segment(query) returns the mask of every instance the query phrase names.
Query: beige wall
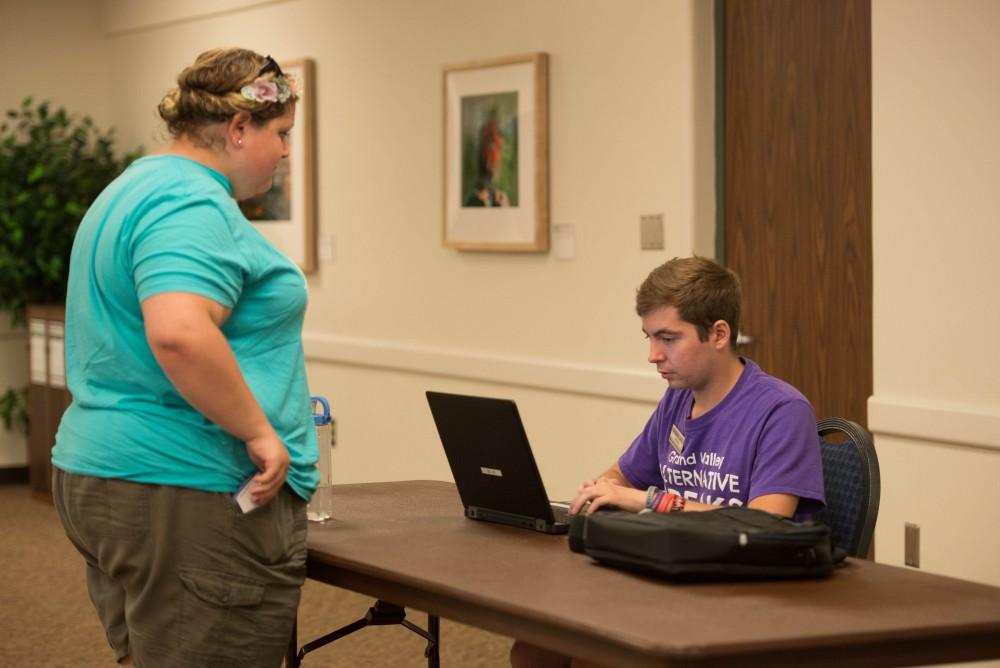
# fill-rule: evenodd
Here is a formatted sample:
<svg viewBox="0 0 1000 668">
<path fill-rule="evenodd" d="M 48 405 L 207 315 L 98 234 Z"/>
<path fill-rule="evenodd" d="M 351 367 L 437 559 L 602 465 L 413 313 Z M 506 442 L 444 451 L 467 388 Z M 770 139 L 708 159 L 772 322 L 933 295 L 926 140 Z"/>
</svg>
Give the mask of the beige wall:
<svg viewBox="0 0 1000 668">
<path fill-rule="evenodd" d="M 1000 360 L 995 339 L 1000 328 L 1000 263 L 995 259 L 1000 239 L 1000 43 L 996 39 L 1000 5 L 992 0 L 874 0 L 873 5 L 873 104 L 874 394 L 868 406 L 883 473 L 882 507 L 875 538 L 878 560 L 903 564 L 903 524 L 911 521 L 921 526 L 923 568 L 1000 585 L 1000 413 Z"/>
<path fill-rule="evenodd" d="M 0 0 L 0 61 L 3 71 L 0 93 L 0 114 L 19 106 L 25 96 L 33 96 L 36 101 L 49 100 L 56 106 L 65 106 L 70 112 L 90 116 L 102 127 L 108 127 L 112 91 L 115 85 L 113 71 L 107 57 L 107 46 L 100 23 L 100 3 L 96 0 L 63 1 L 55 0 Z M 22 329 L 10 330 L 7 313 L 0 313 L 0 393 L 10 386 L 21 387 L 28 382 L 27 339 Z M 27 464 L 26 440 L 18 431 L 7 431 L 0 424 L 0 468 Z"/>
<path fill-rule="evenodd" d="M 49 100 L 75 113 L 91 115 L 102 127 L 109 123 L 109 113 L 113 105 L 112 93 L 126 93 L 118 90 L 114 66 L 108 59 L 108 49 L 100 18 L 101 4 L 99 0 L 34 0 L 27 2 L 16 0 L 0 0 L 0 57 L 4 64 L 3 85 L 0 89 L 0 111 L 18 106 L 23 98 L 30 95 L 37 100 Z"/>
</svg>

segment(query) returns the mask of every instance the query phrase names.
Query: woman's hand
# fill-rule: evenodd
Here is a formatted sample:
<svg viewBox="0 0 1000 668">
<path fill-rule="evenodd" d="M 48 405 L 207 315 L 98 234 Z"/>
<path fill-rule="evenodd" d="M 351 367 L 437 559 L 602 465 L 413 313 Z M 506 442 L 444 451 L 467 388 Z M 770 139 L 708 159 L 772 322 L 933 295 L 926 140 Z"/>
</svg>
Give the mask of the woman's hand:
<svg viewBox="0 0 1000 668">
<path fill-rule="evenodd" d="M 244 441 L 248 455 L 260 472 L 253 477 L 255 485 L 251 492 L 251 498 L 255 503 L 262 504 L 269 502 L 278 494 L 286 479 L 290 463 L 290 457 L 284 444 L 272 430 L 269 435 Z"/>
</svg>

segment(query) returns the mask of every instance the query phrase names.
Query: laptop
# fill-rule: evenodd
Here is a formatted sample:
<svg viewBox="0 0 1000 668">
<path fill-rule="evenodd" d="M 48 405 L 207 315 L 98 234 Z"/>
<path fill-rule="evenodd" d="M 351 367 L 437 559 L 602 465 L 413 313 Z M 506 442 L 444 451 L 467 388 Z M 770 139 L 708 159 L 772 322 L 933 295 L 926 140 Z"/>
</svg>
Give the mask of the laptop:
<svg viewBox="0 0 1000 668">
<path fill-rule="evenodd" d="M 514 526 L 551 534 L 566 533 L 568 529 L 568 504 L 549 502 L 515 403 L 508 400 L 427 391 L 426 396 L 467 517 Z"/>
</svg>

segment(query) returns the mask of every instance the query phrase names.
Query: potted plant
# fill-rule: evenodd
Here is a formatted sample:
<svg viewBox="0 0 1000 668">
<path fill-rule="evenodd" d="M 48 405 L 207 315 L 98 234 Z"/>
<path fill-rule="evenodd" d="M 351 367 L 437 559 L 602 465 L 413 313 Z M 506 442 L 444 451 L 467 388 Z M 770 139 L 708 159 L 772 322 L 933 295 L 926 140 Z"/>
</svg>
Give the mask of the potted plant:
<svg viewBox="0 0 1000 668">
<path fill-rule="evenodd" d="M 36 103 L 28 96 L 19 107 L 8 111 L 0 126 L 0 311 L 8 311 L 13 325 L 24 323 L 27 304 L 62 304 L 65 299 L 70 252 L 77 227 L 91 202 L 129 163 L 140 155 L 140 150 L 116 158 L 113 149 L 113 131 L 101 131 L 89 117 L 78 118 L 67 113 L 64 108 L 52 108 L 48 102 Z M 13 423 L 26 427 L 25 390 L 10 388 L 0 396 L 0 418 L 9 429 Z"/>
</svg>

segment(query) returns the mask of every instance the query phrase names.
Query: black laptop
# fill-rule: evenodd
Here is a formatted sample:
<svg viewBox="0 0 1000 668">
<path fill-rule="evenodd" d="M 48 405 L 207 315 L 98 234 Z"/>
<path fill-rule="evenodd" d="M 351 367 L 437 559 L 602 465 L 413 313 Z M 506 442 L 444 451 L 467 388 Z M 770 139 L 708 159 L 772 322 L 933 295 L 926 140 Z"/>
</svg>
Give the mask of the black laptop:
<svg viewBox="0 0 1000 668">
<path fill-rule="evenodd" d="M 546 533 L 565 533 L 569 527 L 566 518 L 569 504 L 549 502 L 515 403 L 509 400 L 450 394 L 428 391 L 426 395 L 467 517 L 531 529 Z"/>
</svg>

